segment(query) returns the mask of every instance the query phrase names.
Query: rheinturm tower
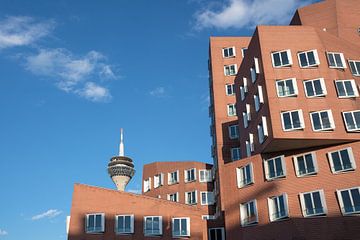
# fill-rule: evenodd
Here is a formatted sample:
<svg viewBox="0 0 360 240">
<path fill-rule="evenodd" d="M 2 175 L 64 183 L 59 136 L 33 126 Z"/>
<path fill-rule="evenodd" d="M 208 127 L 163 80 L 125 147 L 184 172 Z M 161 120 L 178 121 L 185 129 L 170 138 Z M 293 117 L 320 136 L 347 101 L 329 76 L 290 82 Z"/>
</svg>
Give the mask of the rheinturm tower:
<svg viewBox="0 0 360 240">
<path fill-rule="evenodd" d="M 126 186 L 133 176 L 134 176 L 135 172 L 134 165 L 132 159 L 124 155 L 123 131 L 123 129 L 122 128 L 121 131 L 120 136 L 119 155 L 111 158 L 109 163 L 108 166 L 108 172 L 112 180 L 115 184 L 116 186 L 119 191 L 124 191 Z"/>
</svg>

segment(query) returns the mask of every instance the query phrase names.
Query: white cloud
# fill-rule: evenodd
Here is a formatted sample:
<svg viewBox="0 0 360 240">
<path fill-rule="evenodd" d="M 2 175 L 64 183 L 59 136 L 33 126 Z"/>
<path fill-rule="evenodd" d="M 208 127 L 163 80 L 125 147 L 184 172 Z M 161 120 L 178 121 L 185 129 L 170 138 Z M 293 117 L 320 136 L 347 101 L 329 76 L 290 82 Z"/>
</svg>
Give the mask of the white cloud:
<svg viewBox="0 0 360 240">
<path fill-rule="evenodd" d="M 289 24 L 291 16 L 292 16 L 297 8 L 310 3 L 310 0 L 265 0 L 267 1 L 259 0 L 227 0 L 226 4 L 218 9 L 214 9 L 210 6 L 196 13 L 195 16 L 196 23 L 195 28 L 199 30 L 206 28 L 213 28 L 211 27 L 222 29 L 232 28 L 239 29 L 246 27 L 252 27 L 263 24 Z"/>
<path fill-rule="evenodd" d="M 40 49 L 38 53 L 26 57 L 26 61 L 25 68 L 36 75 L 44 76 L 54 80 L 57 87 L 65 92 L 74 93 L 80 96 L 95 102 L 99 102 L 108 101 L 111 97 L 109 90 L 105 87 L 100 85 L 95 81 L 100 81 L 117 78 L 110 65 L 106 64 L 106 57 L 97 51 L 91 51 L 82 57 L 75 56 L 68 50 L 61 48 L 54 49 Z"/>
<path fill-rule="evenodd" d="M 29 45 L 35 42 L 41 38 L 50 34 L 53 29 L 55 24 L 54 21 L 45 21 L 41 22 L 34 19 L 30 17 L 22 16 L 10 16 L 0 22 L 0 49 L 8 48 L 18 46 L 24 46 Z"/>
<path fill-rule="evenodd" d="M 8 235 L 8 232 L 4 230 L 0 229 L 0 236 L 3 236 Z"/>
<path fill-rule="evenodd" d="M 31 218 L 31 220 L 39 220 L 45 218 L 53 218 L 61 214 L 63 212 L 56 209 L 50 209 L 43 213 L 36 215 Z"/>
<path fill-rule="evenodd" d="M 166 91 L 164 87 L 158 87 L 154 89 L 149 92 L 150 95 L 156 97 L 164 97 L 166 95 Z"/>
</svg>

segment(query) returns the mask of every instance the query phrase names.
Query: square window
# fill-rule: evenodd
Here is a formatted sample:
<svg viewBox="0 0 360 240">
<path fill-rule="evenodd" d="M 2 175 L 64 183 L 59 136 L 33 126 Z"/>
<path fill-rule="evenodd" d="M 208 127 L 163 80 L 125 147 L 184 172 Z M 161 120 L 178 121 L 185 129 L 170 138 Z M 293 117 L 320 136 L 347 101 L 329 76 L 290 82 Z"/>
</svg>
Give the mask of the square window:
<svg viewBox="0 0 360 240">
<path fill-rule="evenodd" d="M 168 185 L 171 185 L 179 182 L 179 172 L 178 170 L 170 173 L 168 173 Z"/>
<path fill-rule="evenodd" d="M 296 80 L 295 78 L 289 78 L 291 79 L 278 80 L 276 81 L 276 85 L 278 97 L 288 97 L 297 96 L 298 94 L 298 90 Z"/>
<path fill-rule="evenodd" d="M 190 235 L 190 218 L 173 218 L 172 221 L 172 236 L 175 237 L 189 237 Z"/>
<path fill-rule="evenodd" d="M 239 129 L 238 125 L 231 125 L 228 127 L 229 137 L 231 139 L 237 139 L 239 136 Z"/>
<path fill-rule="evenodd" d="M 242 167 L 236 169 L 237 175 L 237 184 L 238 188 L 242 188 L 243 187 L 254 183 L 253 174 L 253 167 L 252 163 L 250 163 Z"/>
<path fill-rule="evenodd" d="M 200 192 L 201 200 L 201 205 L 213 205 L 215 201 L 214 197 L 214 193 L 213 192 L 209 192 L 205 191 L 206 192 Z"/>
<path fill-rule="evenodd" d="M 342 214 L 345 215 L 357 214 L 360 213 L 360 190 L 359 186 L 354 188 L 338 190 L 337 189 L 337 194 L 339 201 L 341 209 Z"/>
<path fill-rule="evenodd" d="M 241 152 L 240 148 L 236 147 L 237 148 L 231 148 L 231 160 L 233 161 L 240 160 L 241 158 Z"/>
<path fill-rule="evenodd" d="M 212 182 L 212 173 L 211 169 L 201 169 L 200 171 L 199 169 L 199 174 L 200 178 L 199 181 L 202 182 Z"/>
<path fill-rule="evenodd" d="M 233 95 L 235 94 L 235 90 L 234 88 L 235 84 L 227 84 L 225 85 L 226 95 Z"/>
<path fill-rule="evenodd" d="M 258 223 L 258 217 L 256 200 L 253 200 L 243 204 L 240 204 L 241 226 L 246 226 L 253 225 Z"/>
<path fill-rule="evenodd" d="M 229 58 L 234 57 L 236 56 L 235 47 L 226 47 L 228 48 L 224 48 L 222 49 L 223 53 L 223 57 L 225 58 Z"/>
<path fill-rule="evenodd" d="M 144 219 L 144 234 L 145 236 L 149 236 L 156 235 L 154 236 L 162 235 L 162 217 L 160 216 L 145 216 Z"/>
<path fill-rule="evenodd" d="M 185 177 L 185 182 L 189 182 L 196 181 L 196 169 L 194 168 L 190 169 L 184 171 L 185 175 L 184 173 Z"/>
<path fill-rule="evenodd" d="M 175 202 L 178 202 L 179 200 L 178 192 L 170 194 L 167 195 L 167 200 Z"/>
<path fill-rule="evenodd" d="M 346 128 L 348 132 L 355 132 L 360 131 L 360 110 L 355 110 L 357 111 L 343 112 L 343 117 L 345 122 Z"/>
<path fill-rule="evenodd" d="M 312 112 L 310 113 L 311 119 L 312 127 L 314 131 L 323 131 L 334 130 L 335 128 L 332 112 L 331 110 L 325 110 L 323 111 Z"/>
<path fill-rule="evenodd" d="M 228 116 L 236 116 L 236 108 L 235 104 L 228 104 L 227 107 L 227 112 Z"/>
<path fill-rule="evenodd" d="M 294 161 L 296 173 L 297 176 L 300 177 L 309 175 L 313 175 L 317 173 L 318 171 L 317 162 L 315 153 L 309 153 L 300 155 L 294 157 Z"/>
<path fill-rule="evenodd" d="M 286 131 L 290 131 L 304 129 L 305 126 L 303 117 L 302 110 L 292 110 L 294 111 L 290 111 L 282 112 L 281 115 L 283 130 Z"/>
<path fill-rule="evenodd" d="M 105 230 L 105 214 L 103 213 L 95 213 L 91 214 L 87 214 L 86 217 L 86 230 L 85 228 L 86 233 L 103 233 Z"/>
<path fill-rule="evenodd" d="M 286 218 L 288 218 L 289 215 L 288 210 L 288 203 L 287 194 L 283 194 L 281 195 L 268 198 L 268 203 L 270 220 L 271 222 Z"/>
<path fill-rule="evenodd" d="M 286 167 L 284 155 L 273 158 L 264 160 L 265 170 L 266 179 L 268 180 L 272 180 L 277 178 L 281 178 L 286 176 Z"/>
<path fill-rule="evenodd" d="M 231 64 L 233 65 L 225 65 L 224 68 L 224 72 L 225 76 L 232 76 L 237 74 L 237 65 L 235 64 Z"/>
<path fill-rule="evenodd" d="M 343 53 L 327 52 L 327 56 L 328 62 L 330 68 L 346 68 L 345 58 L 344 57 Z"/>
<path fill-rule="evenodd" d="M 355 82 L 352 78 L 351 80 L 335 80 L 336 90 L 337 88 L 337 93 L 339 98 L 343 98 L 358 97 L 359 95 L 357 87 Z"/>
<path fill-rule="evenodd" d="M 321 97 L 326 95 L 327 93 L 327 92 L 324 80 L 323 78 L 319 78 L 319 79 L 308 80 L 304 81 L 304 86 L 306 95 L 308 98 L 313 97 Z"/>
<path fill-rule="evenodd" d="M 343 149 L 327 153 L 330 163 L 331 169 L 333 173 L 337 173 L 355 170 L 356 169 L 356 165 L 354 159 L 353 153 L 351 147 Z"/>
<path fill-rule="evenodd" d="M 319 216 L 326 215 L 327 211 L 325 199 L 324 192 L 323 190 L 316 190 L 316 191 L 304 193 L 300 193 L 300 200 L 303 213 L 303 216 L 306 217 Z"/>
<path fill-rule="evenodd" d="M 279 51 L 271 53 L 273 67 L 277 68 L 280 67 L 285 67 L 290 66 L 292 65 L 292 61 L 291 52 L 290 50 L 282 50 L 284 51 Z"/>
<path fill-rule="evenodd" d="M 360 76 L 360 60 L 349 60 L 349 63 L 351 71 L 354 76 Z"/>
<path fill-rule="evenodd" d="M 298 56 L 300 67 L 304 68 L 318 66 L 320 63 L 318 56 L 317 50 L 309 50 L 311 51 L 300 52 L 299 51 Z"/>
<path fill-rule="evenodd" d="M 134 233 L 134 215 L 116 215 L 115 218 L 115 232 L 118 234 L 130 234 Z"/>
</svg>

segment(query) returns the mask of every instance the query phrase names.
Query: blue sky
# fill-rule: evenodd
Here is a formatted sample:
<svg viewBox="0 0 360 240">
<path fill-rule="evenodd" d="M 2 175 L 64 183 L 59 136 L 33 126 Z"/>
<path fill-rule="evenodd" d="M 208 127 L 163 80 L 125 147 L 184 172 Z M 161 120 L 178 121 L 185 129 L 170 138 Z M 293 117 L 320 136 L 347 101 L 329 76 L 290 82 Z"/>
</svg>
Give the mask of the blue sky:
<svg viewBox="0 0 360 240">
<path fill-rule="evenodd" d="M 20 239 L 39 240 L 66 239 L 65 218 L 70 212 L 73 183 L 82 183 L 109 188 L 115 188 L 106 171 L 107 163 L 112 156 L 117 154 L 120 128 L 125 128 L 125 154 L 133 158 L 137 172 L 127 189 L 138 192 L 141 188 L 142 165 L 155 161 L 190 160 L 211 162 L 208 109 L 208 84 L 207 65 L 209 36 L 224 36 L 251 35 L 256 24 L 287 24 L 296 7 L 309 3 L 301 0 L 274 0 L 264 1 L 233 0 L 215 1 L 193 0 L 160 0 L 152 1 L 138 0 L 94 1 L 2 0 L 0 11 L 0 180 L 1 195 L 0 216 L 0 239 L 16 240 Z"/>
</svg>

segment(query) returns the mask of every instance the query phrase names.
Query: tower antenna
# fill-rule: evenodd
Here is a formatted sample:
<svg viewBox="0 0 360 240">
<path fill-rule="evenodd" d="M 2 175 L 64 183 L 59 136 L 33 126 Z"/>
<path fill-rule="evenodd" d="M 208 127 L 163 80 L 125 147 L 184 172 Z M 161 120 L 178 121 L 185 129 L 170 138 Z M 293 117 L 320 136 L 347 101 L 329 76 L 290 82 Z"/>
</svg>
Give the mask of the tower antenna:
<svg viewBox="0 0 360 240">
<path fill-rule="evenodd" d="M 124 156 L 124 150 L 123 135 L 123 128 L 121 128 L 120 131 L 120 139 L 119 152 L 119 156 Z"/>
</svg>

